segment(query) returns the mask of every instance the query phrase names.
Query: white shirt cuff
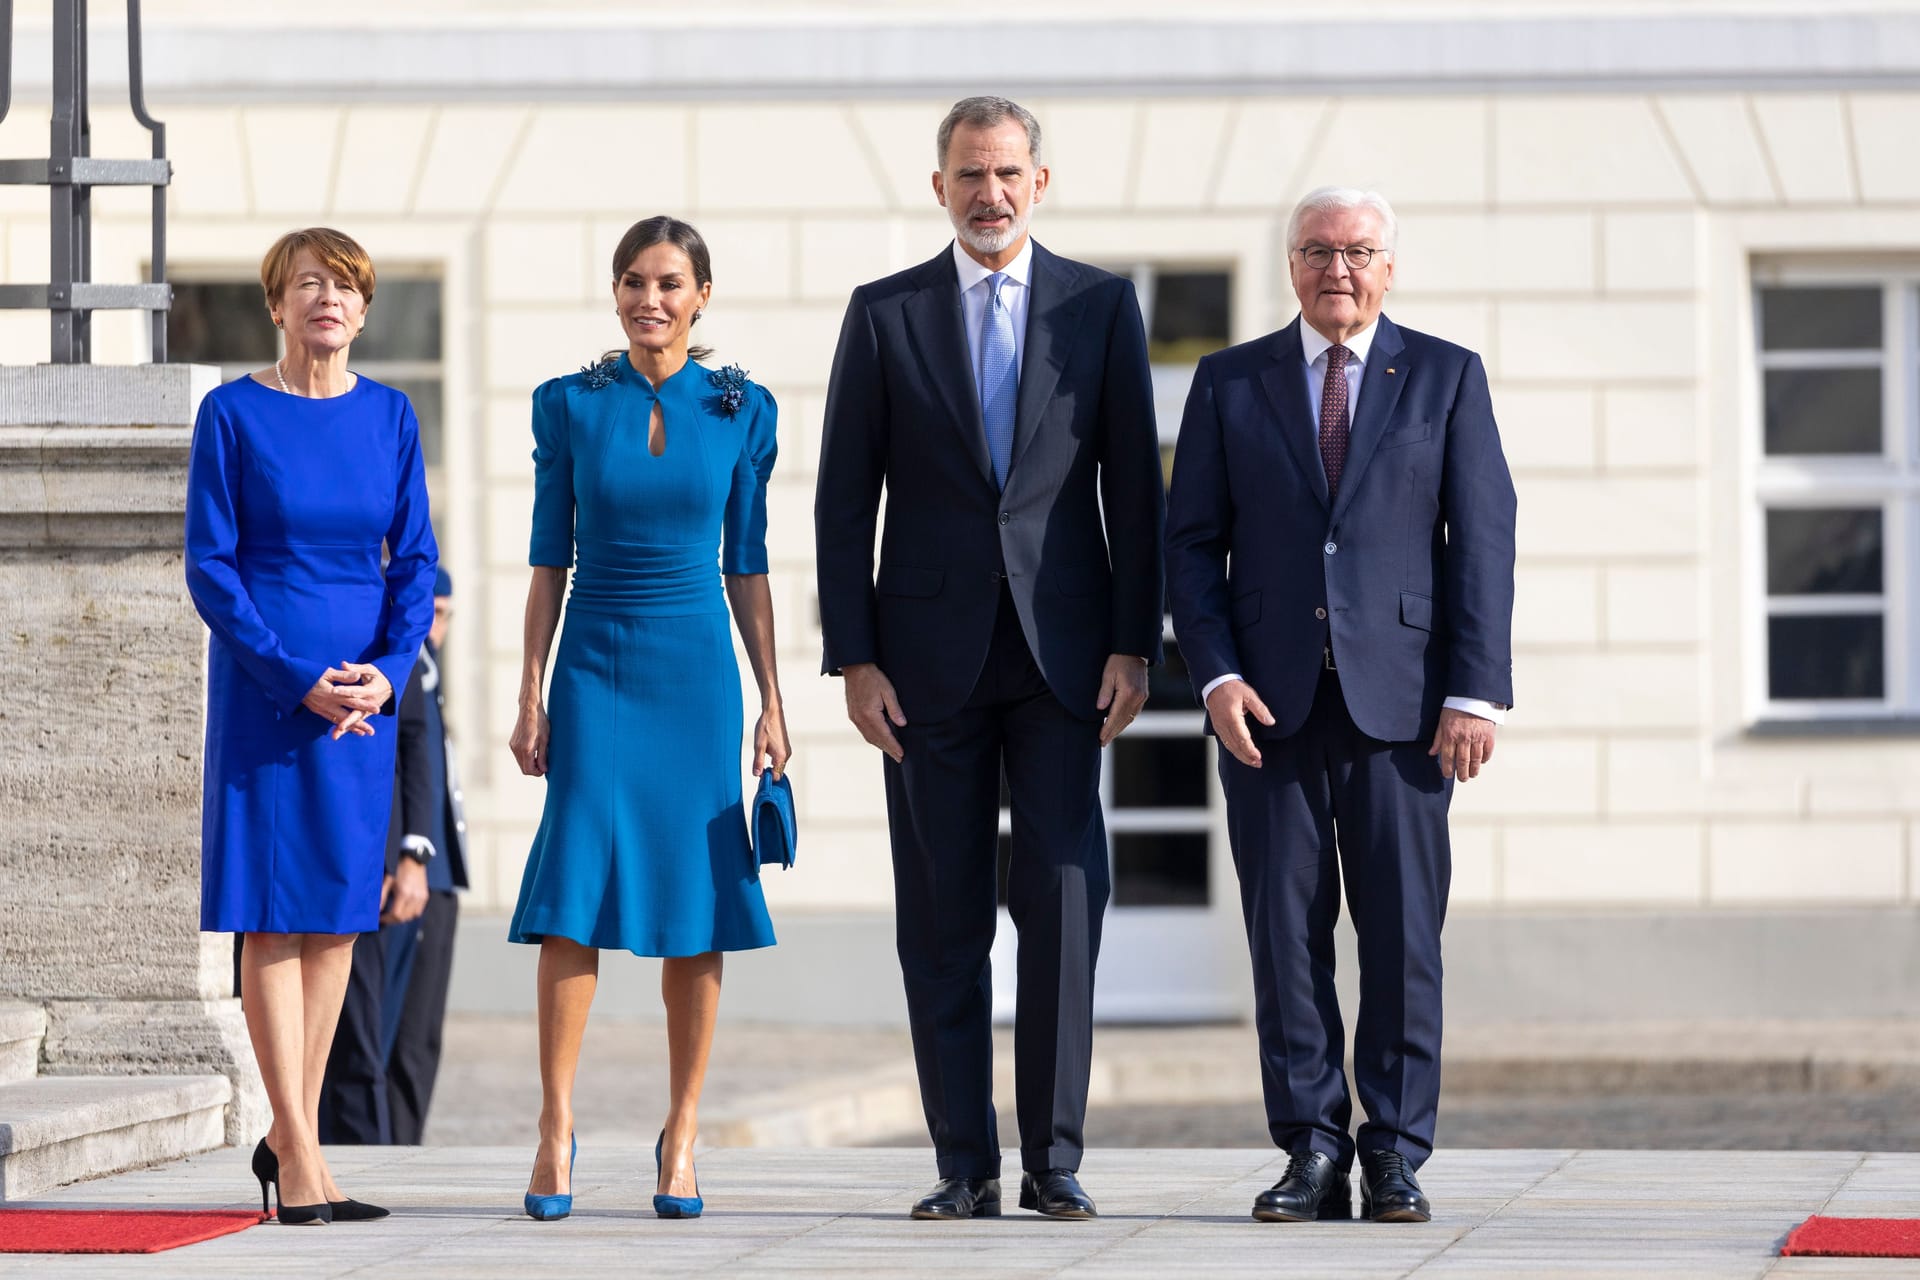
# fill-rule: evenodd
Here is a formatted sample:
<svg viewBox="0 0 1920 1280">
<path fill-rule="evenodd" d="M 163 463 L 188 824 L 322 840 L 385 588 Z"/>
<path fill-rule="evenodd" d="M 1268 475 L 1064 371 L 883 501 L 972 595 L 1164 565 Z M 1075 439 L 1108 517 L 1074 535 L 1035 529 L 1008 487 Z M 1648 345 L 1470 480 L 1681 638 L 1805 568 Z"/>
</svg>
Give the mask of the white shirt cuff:
<svg viewBox="0 0 1920 1280">
<path fill-rule="evenodd" d="M 1239 673 L 1228 673 L 1208 682 L 1203 688 L 1201 698 L 1203 707 L 1212 692 L 1221 685 L 1228 682 L 1243 679 Z"/>
<path fill-rule="evenodd" d="M 405 851 L 413 851 L 423 854 L 426 860 L 430 860 L 437 856 L 437 851 L 432 841 L 427 836 L 416 834 L 405 834 L 401 841 L 401 848 Z"/>
<path fill-rule="evenodd" d="M 1488 720 L 1497 725 L 1504 725 L 1508 708 L 1499 704 L 1478 699 L 1459 697 L 1447 697 L 1443 702 L 1443 707 L 1468 713 Z"/>
</svg>

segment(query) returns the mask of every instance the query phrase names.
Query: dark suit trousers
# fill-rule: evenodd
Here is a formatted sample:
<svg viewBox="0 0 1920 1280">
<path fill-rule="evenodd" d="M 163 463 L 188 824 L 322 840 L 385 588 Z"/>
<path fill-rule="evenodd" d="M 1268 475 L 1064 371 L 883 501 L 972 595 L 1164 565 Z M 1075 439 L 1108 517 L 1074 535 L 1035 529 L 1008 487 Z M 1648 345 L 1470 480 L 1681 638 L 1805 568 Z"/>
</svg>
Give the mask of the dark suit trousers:
<svg viewBox="0 0 1920 1280">
<path fill-rule="evenodd" d="M 992 1095 L 991 979 L 989 957 L 997 922 L 998 796 L 1003 768 L 1011 795 L 1012 843 L 1007 906 L 1018 933 L 1015 1090 L 1023 1169 L 1079 1168 L 1090 1069 L 1092 991 L 1102 918 L 1109 891 L 1106 839 L 1098 794 L 1100 759 L 1097 724 L 1076 718 L 1053 696 L 1032 657 L 1010 598 L 1003 589 L 991 648 L 978 681 L 965 707 L 949 719 L 896 729 L 906 758 L 884 764 L 896 892 L 897 938 L 923 1103 L 941 1177 L 999 1177 L 1001 1155 Z"/>
<path fill-rule="evenodd" d="M 319 1120 L 320 1141 L 330 1144 L 419 1144 L 437 1073 L 458 908 L 456 893 L 431 890 L 423 917 L 407 924 L 391 924 L 356 938 L 351 972 L 323 1082 Z"/>
<path fill-rule="evenodd" d="M 381 930 L 359 934 L 354 944 L 352 966 L 323 1081 L 318 1116 L 318 1138 L 324 1144 L 382 1145 L 393 1142 L 389 1109 L 389 1092 L 383 1047 L 383 1004 L 387 965 Z"/>
<path fill-rule="evenodd" d="M 1432 1151 L 1440 1082 L 1442 964 L 1440 939 L 1451 875 L 1447 815 L 1452 789 L 1424 742 L 1384 743 L 1361 734 L 1348 713 L 1336 674 L 1324 674 L 1306 724 L 1288 738 L 1259 742 L 1264 767 L 1252 770 L 1221 750 L 1219 763 L 1253 966 L 1257 1028 L 1269 1129 L 1275 1145 L 1290 1152 L 1323 1151 L 1347 1169 L 1359 1150 L 1396 1149 L 1417 1167 Z M 1360 1004 L 1354 1038 L 1354 1083 L 1368 1118 L 1350 1138 L 1352 1107 L 1343 1066 L 1344 1030 L 1335 992 L 1333 930 L 1340 910 L 1342 879 L 1358 940 Z"/>
<path fill-rule="evenodd" d="M 432 890 L 417 929 L 409 979 L 401 997 L 396 1029 L 388 1035 L 387 1082 L 392 1142 L 403 1145 L 420 1144 L 441 1059 L 445 1015 L 459 909 L 457 894 L 450 890 Z"/>
</svg>

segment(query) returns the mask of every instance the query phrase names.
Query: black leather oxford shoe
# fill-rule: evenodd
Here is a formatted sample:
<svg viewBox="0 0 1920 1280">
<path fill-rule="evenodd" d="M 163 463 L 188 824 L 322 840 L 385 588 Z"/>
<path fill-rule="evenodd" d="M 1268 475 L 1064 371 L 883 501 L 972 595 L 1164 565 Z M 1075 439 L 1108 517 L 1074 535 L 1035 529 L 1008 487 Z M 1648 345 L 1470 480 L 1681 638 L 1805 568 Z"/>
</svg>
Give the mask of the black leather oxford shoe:
<svg viewBox="0 0 1920 1280">
<path fill-rule="evenodd" d="M 1349 1180 L 1330 1157 L 1320 1151 L 1293 1153 L 1281 1180 L 1256 1198 L 1252 1211 L 1254 1219 L 1270 1222 L 1299 1222 L 1321 1220 L 1348 1220 L 1352 1218 L 1352 1204 Z"/>
<path fill-rule="evenodd" d="M 1074 1170 L 1052 1169 L 1039 1174 L 1025 1173 L 1022 1178 L 1020 1202 L 1021 1209 L 1034 1210 L 1046 1216 L 1071 1219 L 1088 1219 L 1098 1216 L 1094 1204 L 1078 1182 Z"/>
<path fill-rule="evenodd" d="M 1377 1222 L 1428 1222 L 1431 1217 L 1430 1204 L 1423 1194 L 1406 1157 L 1395 1151 L 1380 1150 L 1360 1153 L 1363 1216 Z"/>
<path fill-rule="evenodd" d="M 942 1179 L 933 1190 L 916 1202 L 910 1214 L 913 1219 L 930 1220 L 961 1220 L 984 1216 L 999 1216 L 1001 1212 L 1001 1191 L 998 1179 L 956 1177 Z"/>
</svg>

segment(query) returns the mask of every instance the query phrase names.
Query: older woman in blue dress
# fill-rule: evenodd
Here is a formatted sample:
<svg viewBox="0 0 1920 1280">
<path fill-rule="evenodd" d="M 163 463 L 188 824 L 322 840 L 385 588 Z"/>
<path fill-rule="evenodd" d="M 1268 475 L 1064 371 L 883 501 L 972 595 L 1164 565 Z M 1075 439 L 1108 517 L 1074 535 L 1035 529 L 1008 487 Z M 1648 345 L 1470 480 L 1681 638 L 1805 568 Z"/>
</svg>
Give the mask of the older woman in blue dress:
<svg viewBox="0 0 1920 1280">
<path fill-rule="evenodd" d="M 374 295 L 375 273 L 365 250 L 341 232 L 313 227 L 283 236 L 266 255 L 261 274 L 267 309 L 285 335 L 285 356 L 273 366 L 210 392 L 198 413 L 190 456 L 185 530 L 187 586 L 210 632 L 203 808 L 202 929 L 245 934 L 241 963 L 242 1005 L 274 1120 L 252 1159 L 264 1201 L 273 1183 L 287 1224 L 385 1217 L 388 1211 L 344 1197 L 316 1144 L 317 1101 L 358 933 L 378 928 L 396 737 L 385 729 L 431 620 L 436 559 L 415 415 L 403 394 L 348 371 L 348 354 Z"/>
<path fill-rule="evenodd" d="M 743 706 L 727 613 L 737 623 L 760 693 L 751 771 L 782 773 L 790 751 L 778 684 L 765 542 L 766 486 L 775 458 L 775 404 L 737 369 L 707 370 L 688 336 L 712 292 L 709 250 L 694 227 L 660 216 L 631 227 L 612 257 L 612 294 L 628 347 L 587 370 L 543 384 L 533 395 L 535 492 L 520 710 L 510 746 L 523 772 L 548 782 L 543 818 L 530 852 L 510 937 L 539 945 L 538 998 L 543 1110 L 525 1212 L 543 1221 L 569 1214 L 574 1153 L 572 1086 L 602 947 L 662 957 L 671 1091 L 656 1156 L 655 1211 L 663 1217 L 697 1217 L 702 1207 L 692 1155 L 701 1092 L 719 999 L 723 952 L 773 945 L 774 939 L 746 832 L 740 766 Z M 548 690 L 548 660 L 572 566 L 572 592 Z"/>
</svg>

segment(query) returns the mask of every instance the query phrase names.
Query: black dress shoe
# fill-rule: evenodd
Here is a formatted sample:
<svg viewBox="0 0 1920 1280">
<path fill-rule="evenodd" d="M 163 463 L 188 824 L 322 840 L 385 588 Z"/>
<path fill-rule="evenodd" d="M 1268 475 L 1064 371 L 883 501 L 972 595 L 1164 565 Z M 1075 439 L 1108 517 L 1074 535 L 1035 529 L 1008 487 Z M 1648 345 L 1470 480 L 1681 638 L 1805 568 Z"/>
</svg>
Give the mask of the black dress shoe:
<svg viewBox="0 0 1920 1280">
<path fill-rule="evenodd" d="M 1255 1199 L 1251 1215 L 1257 1220 L 1269 1222 L 1300 1222 L 1320 1220 L 1349 1220 L 1353 1217 L 1349 1178 L 1326 1153 L 1311 1151 L 1292 1154 L 1282 1179 Z"/>
<path fill-rule="evenodd" d="M 1022 1209 L 1034 1210 L 1046 1216 L 1069 1219 L 1088 1219 L 1098 1216 L 1093 1202 L 1078 1182 L 1074 1170 L 1052 1169 L 1039 1174 L 1023 1173 L 1019 1204 Z"/>
<path fill-rule="evenodd" d="M 999 1179 L 954 1177 L 942 1179 L 933 1190 L 916 1202 L 910 1214 L 913 1219 L 930 1220 L 961 1220 L 983 1216 L 999 1216 L 1002 1210 Z"/>
<path fill-rule="evenodd" d="M 1395 1151 L 1379 1150 L 1360 1153 L 1362 1175 L 1362 1214 L 1375 1222 L 1428 1222 L 1431 1217 L 1431 1209 L 1418 1184 L 1406 1157 Z"/>
</svg>

